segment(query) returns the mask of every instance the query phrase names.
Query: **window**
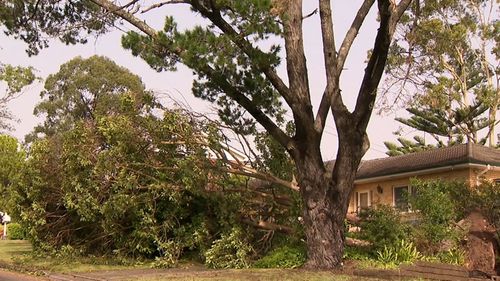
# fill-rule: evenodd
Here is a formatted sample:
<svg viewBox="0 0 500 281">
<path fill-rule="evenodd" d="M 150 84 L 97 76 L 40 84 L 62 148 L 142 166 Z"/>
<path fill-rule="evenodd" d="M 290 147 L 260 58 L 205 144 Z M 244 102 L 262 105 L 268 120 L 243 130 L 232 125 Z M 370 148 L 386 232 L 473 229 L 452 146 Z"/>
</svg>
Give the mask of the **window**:
<svg viewBox="0 0 500 281">
<path fill-rule="evenodd" d="M 401 211 L 409 211 L 409 207 L 408 198 L 410 188 L 407 186 L 401 186 L 399 187 L 394 187 L 393 192 L 393 203 L 394 207 Z"/>
<path fill-rule="evenodd" d="M 369 191 L 365 191 L 361 192 L 356 192 L 356 209 L 358 213 L 361 209 L 365 209 L 371 206 L 371 195 Z"/>
</svg>

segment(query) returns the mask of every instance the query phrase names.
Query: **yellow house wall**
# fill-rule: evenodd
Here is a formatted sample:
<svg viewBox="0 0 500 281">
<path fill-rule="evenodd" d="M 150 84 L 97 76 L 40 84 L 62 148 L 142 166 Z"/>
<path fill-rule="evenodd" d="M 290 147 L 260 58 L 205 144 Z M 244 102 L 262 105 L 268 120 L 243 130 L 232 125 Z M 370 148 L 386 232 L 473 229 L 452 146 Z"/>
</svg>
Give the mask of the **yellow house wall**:
<svg viewBox="0 0 500 281">
<path fill-rule="evenodd" d="M 393 191 L 395 187 L 408 186 L 410 182 L 410 177 L 393 177 L 395 178 L 360 184 L 356 184 L 351 197 L 348 212 L 356 212 L 356 192 L 366 192 L 368 191 L 371 197 L 371 205 L 382 204 L 393 206 Z M 411 178 L 416 178 L 424 180 L 435 180 L 439 179 L 448 181 L 459 180 L 463 180 L 472 186 L 476 185 L 478 178 L 489 180 L 500 179 L 500 170 L 490 170 L 480 176 L 478 176 L 484 169 L 472 168 L 464 168 L 455 170 L 416 176 L 412 176 Z"/>
</svg>

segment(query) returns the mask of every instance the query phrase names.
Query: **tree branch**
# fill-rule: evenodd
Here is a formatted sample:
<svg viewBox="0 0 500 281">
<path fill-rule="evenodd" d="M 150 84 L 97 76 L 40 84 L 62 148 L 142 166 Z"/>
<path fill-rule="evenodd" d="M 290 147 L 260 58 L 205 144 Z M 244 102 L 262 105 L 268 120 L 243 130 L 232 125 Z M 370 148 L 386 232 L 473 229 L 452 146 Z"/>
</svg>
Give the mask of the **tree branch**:
<svg viewBox="0 0 500 281">
<path fill-rule="evenodd" d="M 233 28 L 221 15 L 219 10 L 207 10 L 204 6 L 199 4 L 199 1 L 194 1 L 191 5 L 195 8 L 203 15 L 224 32 L 224 34 L 228 35 L 232 42 L 238 46 L 248 57 L 252 58 L 264 55 L 264 53 L 259 49 L 255 47 Z M 279 76 L 274 69 L 272 69 L 268 63 L 260 63 L 253 66 L 263 73 L 269 80 L 273 86 L 284 99 L 290 107 L 297 103 L 292 97 L 290 90 Z M 250 60 L 253 62 L 256 60 Z"/>
<path fill-rule="evenodd" d="M 331 105 L 333 96 L 341 93 L 337 91 L 340 73 L 336 66 L 337 64 L 337 55 L 333 27 L 333 21 L 331 9 L 331 2 L 328 0 L 320 0 L 319 3 L 322 38 L 324 63 L 325 65 L 326 79 L 327 83 L 316 117 L 314 126 L 316 131 L 322 135 L 326 123 L 326 119 Z M 336 101 L 342 102 L 341 99 Z"/>
<path fill-rule="evenodd" d="M 111 2 L 107 0 L 89 0 L 99 6 L 103 8 L 107 11 L 112 13 L 120 17 L 134 26 L 150 37 L 156 36 L 156 31 L 143 21 L 137 18 L 132 14 L 122 9 L 118 6 Z"/>
<path fill-rule="evenodd" d="M 252 220 L 247 218 L 241 218 L 241 222 L 260 229 L 281 232 L 285 234 L 292 234 L 294 230 L 290 227 L 273 223 L 264 221 L 263 220 L 255 221 Z"/>
<path fill-rule="evenodd" d="M 344 67 L 345 61 L 352 45 L 358 33 L 375 0 L 364 0 L 355 17 L 349 29 L 346 34 L 339 50 L 338 58 L 336 67 L 340 70 Z"/>
<path fill-rule="evenodd" d="M 226 172 L 239 175 L 246 176 L 277 184 L 284 187 L 295 191 L 299 191 L 299 187 L 296 183 L 283 180 L 270 174 L 266 173 L 260 172 L 250 167 L 244 166 L 242 165 L 234 167 L 230 165 L 227 167 L 223 167 L 219 170 Z"/>
<path fill-rule="evenodd" d="M 353 115 L 355 119 L 355 125 L 359 131 L 365 131 L 373 109 L 376 96 L 376 91 L 385 67 L 392 37 L 394 32 L 394 26 L 393 26 L 396 7 L 392 0 L 377 0 L 380 19 L 379 27 L 374 44 L 374 47 L 366 68 L 365 72 L 359 92 L 355 108 Z"/>
<path fill-rule="evenodd" d="M 411 4 L 412 0 L 401 0 L 399 4 L 397 5 L 395 13 L 393 17 L 393 23 L 392 23 L 394 27 L 392 28 L 395 28 L 395 26 L 409 6 Z M 420 0 L 414 0 L 417 1 L 419 6 L 420 6 L 419 4 Z"/>
<path fill-rule="evenodd" d="M 145 13 L 153 9 L 161 7 L 165 5 L 172 4 L 190 4 L 190 1 L 188 0 L 168 0 L 166 1 L 154 4 L 142 10 L 141 13 Z"/>
<path fill-rule="evenodd" d="M 282 145 L 291 151 L 295 148 L 295 146 L 291 138 L 284 132 L 263 112 L 248 98 L 237 90 L 234 86 L 229 83 L 224 75 L 218 72 L 206 63 L 199 66 L 200 72 L 217 81 L 221 81 L 219 86 L 225 93 L 243 107 L 251 115 Z M 147 35 L 153 38 L 156 37 L 157 32 L 147 24 L 126 11 L 118 9 L 118 6 L 107 0 L 91 0 L 92 2 L 113 13 L 130 23 Z M 182 58 L 183 50 L 170 50 L 180 57 Z"/>
</svg>

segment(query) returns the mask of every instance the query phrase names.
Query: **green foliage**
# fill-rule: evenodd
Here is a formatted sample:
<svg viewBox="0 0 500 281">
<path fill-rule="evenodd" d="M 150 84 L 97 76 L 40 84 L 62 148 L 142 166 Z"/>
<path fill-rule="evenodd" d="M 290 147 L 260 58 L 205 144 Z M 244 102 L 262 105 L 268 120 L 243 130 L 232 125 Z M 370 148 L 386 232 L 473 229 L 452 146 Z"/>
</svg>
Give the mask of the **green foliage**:
<svg viewBox="0 0 500 281">
<path fill-rule="evenodd" d="M 443 241 L 448 240 L 456 241 L 458 234 L 451 225 L 457 218 L 457 209 L 455 203 L 450 195 L 449 191 L 455 186 L 459 186 L 463 183 L 451 183 L 444 181 L 424 181 L 412 180 L 411 184 L 413 191 L 413 196 L 410 196 L 409 201 L 413 209 L 418 211 L 421 218 L 416 228 L 415 235 L 419 246 L 431 253 L 436 252 Z"/>
<path fill-rule="evenodd" d="M 250 265 L 250 258 L 253 251 L 252 246 L 247 241 L 248 238 L 241 228 L 235 227 L 230 230 L 230 233 L 223 233 L 220 239 L 215 240 L 212 244 L 212 247 L 206 251 L 204 255 L 205 257 L 206 265 L 211 268 L 248 268 Z"/>
<path fill-rule="evenodd" d="M 445 110 L 424 104 L 417 107 L 413 107 L 406 109 L 412 116 L 409 118 L 396 118 L 397 121 L 419 131 L 431 134 L 438 142 L 438 146 L 450 146 L 455 144 L 464 142 L 465 138 L 469 137 L 471 142 L 478 143 L 481 141 L 477 138 L 477 133 L 488 126 L 490 122 L 487 117 L 482 116 L 488 109 L 487 105 L 478 101 L 476 104 Z M 438 137 L 444 137 L 448 140 L 444 144 Z"/>
<path fill-rule="evenodd" d="M 94 56 L 87 59 L 77 57 L 62 65 L 57 73 L 51 75 L 46 79 L 44 89 L 40 94 L 42 101 L 37 104 L 34 110 L 34 115 L 46 117 L 43 125 L 38 125 L 27 139 L 29 142 L 41 135 L 51 136 L 58 132 L 69 130 L 80 120 L 97 120 L 99 116 L 133 113 L 134 111 L 130 106 L 141 106 L 144 111 L 156 106 L 152 94 L 146 91 L 140 78 L 126 69 L 117 65 L 112 61 L 104 57 Z"/>
<path fill-rule="evenodd" d="M 28 85 L 34 82 L 36 78 L 34 71 L 32 67 L 24 67 L 8 65 L 0 63 L 0 81 L 6 83 L 7 88 L 7 92 L 6 96 L 1 98 L 0 100 L 4 99 L 8 97 L 12 97 L 13 94 L 21 92 L 22 89 Z"/>
<path fill-rule="evenodd" d="M 387 247 L 392 247 L 396 245 L 409 234 L 409 227 L 401 221 L 401 217 L 398 211 L 387 205 L 381 205 L 374 208 L 363 210 L 360 214 L 360 220 L 361 218 L 360 227 L 359 238 L 371 242 L 373 246 L 373 251 L 381 250 Z"/>
<path fill-rule="evenodd" d="M 193 95 L 216 104 L 219 109 L 219 116 L 224 123 L 239 127 L 239 132 L 246 133 L 251 133 L 255 131 L 255 120 L 248 115 L 248 107 L 257 108 L 265 114 L 279 123 L 284 120 L 282 104 L 279 93 L 270 81 L 262 74 L 262 68 L 274 69 L 280 62 L 280 46 L 274 43 L 266 50 L 251 47 L 251 53 L 242 51 L 241 46 L 234 39 L 234 34 L 221 32 L 217 25 L 195 26 L 190 29 L 181 31 L 177 27 L 176 20 L 172 17 L 166 17 L 163 29 L 157 32 L 157 36 L 153 39 L 146 35 L 141 35 L 135 32 L 128 32 L 122 39 L 122 46 L 134 55 L 142 58 L 155 70 L 160 71 L 173 69 L 177 63 L 182 63 L 192 70 L 196 76 L 193 86 Z M 279 23 L 278 16 L 269 12 L 272 8 L 272 1 L 253 0 L 251 1 L 218 1 L 221 15 L 234 30 L 238 30 L 238 35 L 245 39 L 246 44 L 257 44 L 271 37 L 280 36 L 282 27 Z M 209 13 L 203 5 L 193 4 L 191 8 L 206 17 Z M 243 99 L 250 103 L 246 106 L 240 106 Z"/>
<path fill-rule="evenodd" d="M 398 265 L 404 263 L 413 263 L 413 262 L 421 259 L 422 255 L 418 251 L 413 243 L 409 241 L 404 240 L 400 240 L 396 245 L 390 246 L 386 246 L 381 250 L 377 252 L 377 260 L 385 266 L 390 267 L 394 265 Z"/>
<path fill-rule="evenodd" d="M 11 213 L 10 205 L 11 207 L 10 196 L 12 186 L 18 182 L 21 175 L 25 159 L 25 153 L 16 139 L 9 136 L 0 134 L 0 192 L 2 195 L 0 198 L 1 211 Z"/>
<path fill-rule="evenodd" d="M 25 87 L 33 83 L 36 79 L 33 68 L 29 67 L 22 67 L 16 66 L 0 63 L 0 86 L 0 90 L 3 90 L 5 87 L 5 92 L 0 94 L 0 132 L 4 130 L 9 130 L 13 128 L 8 123 L 16 118 L 11 113 L 7 108 L 7 104 L 18 96 Z M 0 9 L 1 12 L 1 6 Z"/>
<path fill-rule="evenodd" d="M 37 139 L 31 144 L 28 159 L 19 180 L 13 187 L 14 215 L 26 230 L 35 250 L 56 253 L 68 251 L 77 255 L 113 255 L 118 257 L 157 258 L 157 266 L 171 266 L 185 253 L 194 253 L 201 257 L 218 233 L 236 226 L 239 209 L 239 195 L 222 197 L 220 185 L 226 181 L 227 176 L 213 169 L 209 174 L 205 169 L 214 165 L 208 156 L 206 143 L 216 143 L 221 139 L 212 123 L 197 121 L 181 110 L 161 110 L 151 95 L 145 91 L 138 77 L 100 57 L 93 57 L 87 60 L 76 59 L 63 66 L 60 72 L 48 78 L 47 99 L 40 104 L 47 110 L 46 137 Z M 207 132 L 202 140 L 199 132 Z M 84 97 L 83 103 L 77 100 Z"/>
<path fill-rule="evenodd" d="M 374 258 L 373 253 L 371 250 L 366 247 L 348 246 L 346 246 L 344 251 L 344 255 L 343 258 L 347 260 L 356 260 L 361 261 L 370 260 Z"/>
<path fill-rule="evenodd" d="M 456 186 L 452 188 L 449 188 L 448 192 L 454 202 L 460 219 L 462 218 L 472 211 L 479 210 L 496 229 L 500 238 L 500 209 L 497 207 L 500 206 L 500 191 L 499 184 L 487 181 L 483 181 L 481 184 L 474 188 L 469 188 L 465 185 L 461 186 Z"/>
<path fill-rule="evenodd" d="M 283 246 L 272 250 L 263 257 L 258 260 L 254 263 L 254 267 L 261 268 L 297 268 L 301 266 L 305 263 L 306 259 L 306 250 L 302 247 Z"/>
<path fill-rule="evenodd" d="M 28 45 L 28 55 L 35 55 L 43 48 L 47 47 L 49 38 L 54 37 L 58 37 L 63 43 L 70 44 L 83 43 L 87 42 L 86 35 L 91 34 L 99 34 L 105 31 L 106 23 L 110 23 L 113 18 L 110 14 L 103 15 L 100 10 L 95 4 L 85 1 L 58 1 L 56 2 L 7 0 L 0 2 L 0 25 L 6 29 L 5 33 L 19 39 L 25 41 Z M 87 30 L 81 34 L 79 30 L 75 29 L 75 26 L 83 27 Z"/>
<path fill-rule="evenodd" d="M 488 127 L 487 134 L 490 134 L 490 145 L 494 145 L 493 138 L 497 107 L 499 102 L 498 87 L 495 83 L 499 68 L 497 62 L 500 57 L 498 50 L 500 37 L 494 35 L 500 21 L 494 16 L 499 7 L 499 2 L 495 0 L 468 1 L 462 0 L 451 0 L 449 1 L 428 1 L 413 4 L 403 18 L 400 32 L 392 45 L 386 70 L 388 72 L 386 84 L 390 93 L 391 87 L 397 95 L 399 101 L 408 101 L 404 105 L 412 115 L 410 118 L 398 118 L 397 120 L 410 127 L 430 134 L 438 143 L 449 145 L 465 141 L 484 144 L 485 140 L 480 138 L 479 131 Z M 409 93 L 406 99 L 402 96 L 405 91 Z"/>
<path fill-rule="evenodd" d="M 20 224 L 16 223 L 9 223 L 7 228 L 8 232 L 7 235 L 10 240 L 24 240 L 27 238 L 27 234 L 25 230 Z"/>
<path fill-rule="evenodd" d="M 410 140 L 400 137 L 398 139 L 399 145 L 388 141 L 384 142 L 384 144 L 388 151 L 385 153 L 390 156 L 397 156 L 405 154 L 423 151 L 433 149 L 437 147 L 430 144 L 426 144 L 424 139 L 418 136 L 414 136 L 414 141 Z"/>
<path fill-rule="evenodd" d="M 464 265 L 465 258 L 465 254 L 463 250 L 457 247 L 452 248 L 446 251 L 440 252 L 435 255 L 435 258 L 440 262 L 449 264 L 460 265 Z"/>
</svg>

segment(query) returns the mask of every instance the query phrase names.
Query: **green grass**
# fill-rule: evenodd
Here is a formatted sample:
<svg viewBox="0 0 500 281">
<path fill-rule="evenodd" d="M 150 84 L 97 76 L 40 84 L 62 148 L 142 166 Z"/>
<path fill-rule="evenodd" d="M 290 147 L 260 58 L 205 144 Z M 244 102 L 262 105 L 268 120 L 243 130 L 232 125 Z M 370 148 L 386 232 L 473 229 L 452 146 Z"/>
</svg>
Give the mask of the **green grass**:
<svg viewBox="0 0 500 281">
<path fill-rule="evenodd" d="M 31 245 L 28 241 L 18 240 L 0 240 L 0 261 L 4 263 L 13 263 L 16 259 L 21 257 L 24 255 L 31 253 L 32 249 Z"/>
<path fill-rule="evenodd" d="M 207 271 L 176 274 L 165 274 L 162 276 L 130 279 L 130 280 L 147 281 L 161 281 L 165 280 L 186 281 L 253 281 L 282 281 L 280 280 L 289 281 L 346 281 L 355 280 L 366 281 L 377 280 L 375 279 L 368 279 L 355 276 L 351 276 L 335 274 L 331 272 L 295 270 L 293 269 L 242 269 L 238 270 L 225 270 Z"/>
<path fill-rule="evenodd" d="M 353 280 L 368 281 L 376 280 L 378 279 L 363 278 L 355 276 L 350 276 L 338 274 L 326 271 L 308 271 L 297 269 L 248 269 L 208 270 L 200 265 L 186 264 L 180 264 L 178 268 L 174 268 L 170 270 L 162 271 L 161 276 L 135 277 L 129 280 L 148 281 L 160 281 L 164 280 L 187 281 L 253 281 L 267 280 L 272 281 L 276 280 L 297 281 L 349 281 Z M 72 259 L 68 258 L 64 259 L 47 257 L 39 258 L 29 255 L 32 251 L 32 247 L 28 241 L 13 240 L 0 240 L 0 262 L 3 267 L 8 267 L 15 270 L 22 271 L 36 272 L 47 271 L 63 273 L 71 272 L 75 273 L 96 272 L 103 270 L 113 270 L 136 269 L 139 273 L 150 267 L 150 263 L 146 263 L 137 265 L 121 265 L 111 259 L 97 258 L 78 258 Z"/>
<path fill-rule="evenodd" d="M 135 268 L 146 268 L 150 265 L 137 266 L 123 265 L 109 259 L 99 258 L 82 258 L 72 259 L 68 258 L 34 257 L 31 255 L 32 249 L 30 242 L 23 240 L 0 240 L 0 263 L 3 267 L 25 271 L 32 271 L 45 270 L 62 273 L 69 272 L 85 272 L 101 270 L 115 270 Z"/>
</svg>

